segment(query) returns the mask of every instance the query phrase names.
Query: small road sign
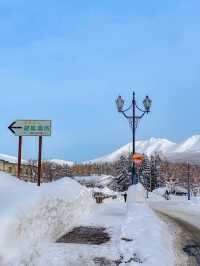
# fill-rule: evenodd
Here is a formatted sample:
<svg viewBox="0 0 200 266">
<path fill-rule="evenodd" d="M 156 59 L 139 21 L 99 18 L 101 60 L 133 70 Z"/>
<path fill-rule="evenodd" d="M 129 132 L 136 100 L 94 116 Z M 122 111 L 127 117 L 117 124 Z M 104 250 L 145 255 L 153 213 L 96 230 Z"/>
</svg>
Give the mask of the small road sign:
<svg viewBox="0 0 200 266">
<path fill-rule="evenodd" d="M 39 136 L 39 142 L 38 163 L 38 183 L 37 181 L 38 186 L 40 186 L 42 173 L 42 137 L 45 136 L 51 136 L 51 120 L 17 120 L 10 124 L 8 128 L 14 135 L 19 137 L 18 156 L 18 171 L 17 175 L 20 180 L 21 165 L 22 151 L 22 140 L 23 136 Z"/>
<path fill-rule="evenodd" d="M 9 130 L 16 136 L 51 136 L 51 120 L 17 120 L 15 121 L 8 126 Z"/>
<path fill-rule="evenodd" d="M 140 154 L 137 154 L 137 153 L 133 155 L 132 158 L 132 162 L 133 160 L 135 164 L 141 164 L 144 159 L 144 156 Z"/>
</svg>

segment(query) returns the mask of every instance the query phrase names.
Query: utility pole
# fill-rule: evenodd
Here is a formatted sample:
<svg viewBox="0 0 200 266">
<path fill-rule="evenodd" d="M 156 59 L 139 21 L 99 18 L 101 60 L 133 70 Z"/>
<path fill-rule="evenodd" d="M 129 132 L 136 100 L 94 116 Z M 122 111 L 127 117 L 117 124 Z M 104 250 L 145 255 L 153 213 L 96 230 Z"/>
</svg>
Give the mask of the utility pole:
<svg viewBox="0 0 200 266">
<path fill-rule="evenodd" d="M 191 198 L 191 191 L 190 176 L 190 165 L 188 160 L 187 167 L 187 180 L 188 194 L 188 200 L 192 199 Z"/>
<path fill-rule="evenodd" d="M 132 120 L 134 121 L 132 121 L 133 125 L 132 129 L 132 133 L 133 141 L 132 139 L 133 152 L 133 156 L 135 153 L 135 128 L 136 130 L 135 123 L 135 103 L 136 105 L 135 98 L 135 92 L 133 92 L 132 106 L 133 110 Z M 133 159 L 132 162 L 132 184 L 136 184 L 137 183 L 136 176 L 135 163 Z"/>
</svg>

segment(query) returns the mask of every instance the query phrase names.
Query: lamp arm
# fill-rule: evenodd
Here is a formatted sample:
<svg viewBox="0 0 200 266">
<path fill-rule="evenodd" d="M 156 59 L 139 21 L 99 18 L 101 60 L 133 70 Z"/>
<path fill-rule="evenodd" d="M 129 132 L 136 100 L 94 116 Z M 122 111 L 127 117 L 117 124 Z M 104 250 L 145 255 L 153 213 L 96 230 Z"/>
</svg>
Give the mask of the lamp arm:
<svg viewBox="0 0 200 266">
<path fill-rule="evenodd" d="M 144 117 L 143 116 L 147 113 L 147 111 L 143 111 L 143 113 L 139 116 L 135 116 L 136 119 L 140 119 Z"/>
<path fill-rule="evenodd" d="M 129 119 L 133 119 L 133 116 L 129 116 L 124 112 L 126 111 L 121 111 L 119 112 L 123 114 L 125 118 Z M 144 117 L 143 116 L 147 113 L 147 111 L 143 111 L 143 113 L 139 116 L 135 116 L 136 119 L 140 119 Z"/>
<path fill-rule="evenodd" d="M 127 112 L 128 111 L 132 108 L 133 104 L 133 102 L 127 109 L 123 110 L 123 112 Z"/>
<path fill-rule="evenodd" d="M 126 111 L 121 111 L 121 112 L 124 116 L 124 117 L 128 119 L 133 118 L 132 116 L 128 116 L 125 112 Z"/>
<path fill-rule="evenodd" d="M 137 104 L 135 104 L 137 109 L 142 112 L 147 112 L 147 111 L 140 108 L 140 106 L 139 108 Z"/>
</svg>

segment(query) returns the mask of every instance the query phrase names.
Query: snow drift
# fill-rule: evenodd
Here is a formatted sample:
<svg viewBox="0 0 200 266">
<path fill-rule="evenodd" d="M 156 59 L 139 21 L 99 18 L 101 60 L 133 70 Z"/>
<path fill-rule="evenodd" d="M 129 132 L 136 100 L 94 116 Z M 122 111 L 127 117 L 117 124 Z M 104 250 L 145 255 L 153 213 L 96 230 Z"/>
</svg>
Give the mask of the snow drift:
<svg viewBox="0 0 200 266">
<path fill-rule="evenodd" d="M 145 189 L 142 184 L 138 183 L 137 185 L 133 185 L 129 187 L 128 192 L 128 196 L 127 200 L 128 204 L 135 203 L 144 203 L 146 200 L 146 196 L 145 198 L 146 193 Z"/>
<path fill-rule="evenodd" d="M 121 246 L 121 253 L 126 255 L 125 260 L 128 260 L 133 253 L 136 254 L 137 263 L 133 263 L 129 265 L 136 265 L 140 264 L 148 266 L 171 266 L 175 265 L 175 255 L 173 251 L 173 239 L 168 227 L 164 222 L 160 220 L 158 216 L 151 210 L 145 202 L 145 189 L 141 184 L 137 184 L 130 187 L 128 191 L 127 214 L 126 219 L 123 224 L 121 231 L 122 237 L 128 239 L 133 239 L 133 244 L 130 246 L 129 242 L 125 243 Z"/>
<path fill-rule="evenodd" d="M 64 178 L 58 181 L 37 187 L 35 184 L 25 183 L 5 173 L 0 173 L 0 225 L 1 229 L 0 234 L 0 265 L 12 265 L 33 265 L 34 253 L 39 253 L 40 247 L 44 242 L 54 242 L 64 233 L 68 231 L 77 224 L 80 216 L 89 210 L 93 203 L 92 199 L 87 189 L 83 187 L 76 182 L 68 178 Z"/>
</svg>

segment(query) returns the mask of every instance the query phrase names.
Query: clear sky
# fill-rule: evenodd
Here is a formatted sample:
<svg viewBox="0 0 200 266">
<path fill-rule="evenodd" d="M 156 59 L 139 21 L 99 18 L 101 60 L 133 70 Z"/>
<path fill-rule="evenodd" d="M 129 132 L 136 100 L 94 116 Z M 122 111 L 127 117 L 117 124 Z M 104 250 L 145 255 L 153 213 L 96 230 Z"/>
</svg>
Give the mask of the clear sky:
<svg viewBox="0 0 200 266">
<path fill-rule="evenodd" d="M 44 158 L 58 158 L 72 160 L 85 160 L 94 158 L 110 152 L 131 140 L 131 133 L 127 121 L 115 111 L 115 99 L 119 93 L 123 95 L 128 105 L 134 88 L 139 103 L 147 93 L 153 99 L 153 106 L 151 114 L 144 118 L 137 132 L 137 139 L 144 139 L 152 137 L 163 137 L 176 141 L 180 141 L 194 134 L 200 134 L 200 110 L 199 106 L 200 96 L 200 0 L 169 0 L 165 1 L 155 0 L 128 0 L 124 1 L 112 0 L 93 1 L 89 0 L 80 1 L 52 0 L 35 1 L 19 0 L 0 0 L 0 90 L 1 94 L 0 115 L 0 152 L 15 155 L 17 154 L 17 138 L 11 135 L 7 129 L 10 122 L 20 118 L 45 119 L 51 119 L 53 124 L 53 136 L 44 139 Z M 37 139 L 24 138 L 24 158 L 37 157 Z"/>
</svg>

